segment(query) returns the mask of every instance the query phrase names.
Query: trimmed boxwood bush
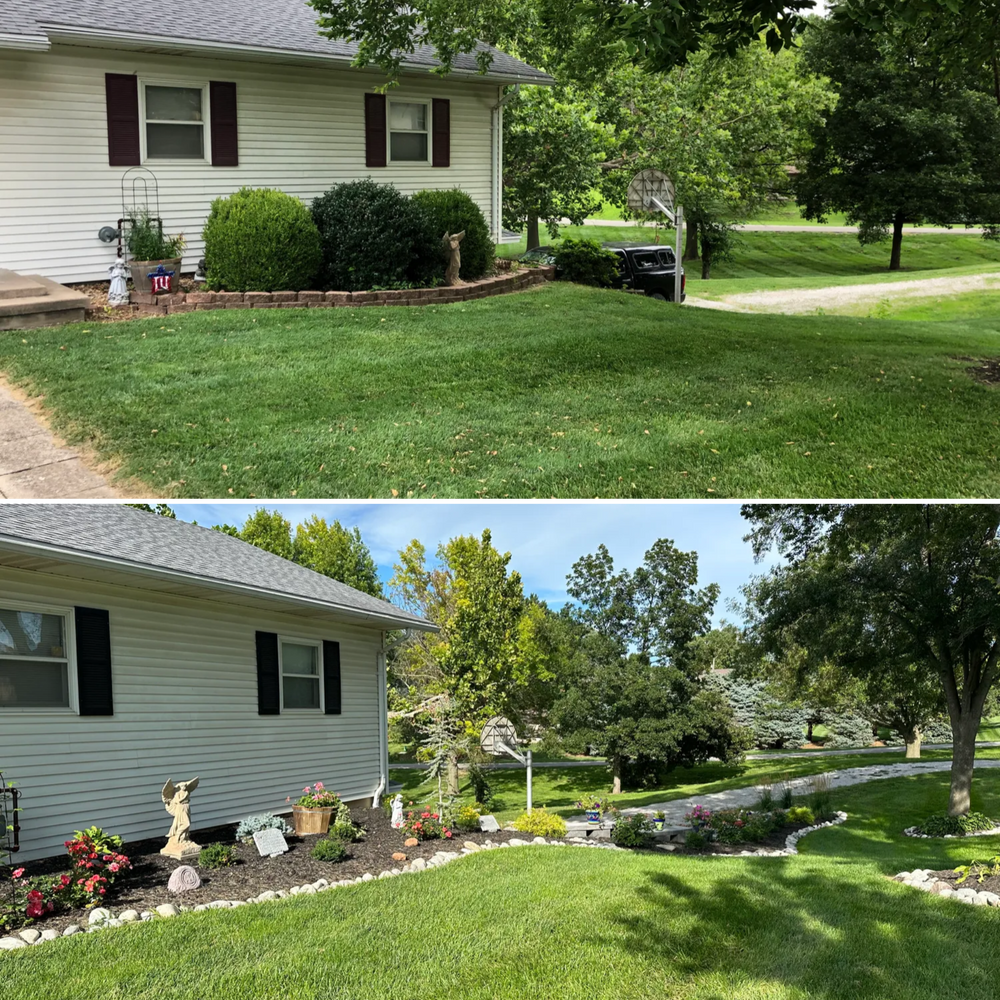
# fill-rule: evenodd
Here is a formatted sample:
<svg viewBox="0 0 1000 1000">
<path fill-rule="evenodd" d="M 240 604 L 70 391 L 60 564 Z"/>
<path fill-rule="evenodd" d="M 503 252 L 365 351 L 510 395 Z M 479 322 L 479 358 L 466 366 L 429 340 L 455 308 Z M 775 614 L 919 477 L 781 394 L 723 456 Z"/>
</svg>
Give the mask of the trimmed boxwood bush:
<svg viewBox="0 0 1000 1000">
<path fill-rule="evenodd" d="M 465 236 L 460 246 L 461 260 L 460 277 L 465 280 L 477 280 L 492 270 L 495 256 L 495 247 L 485 218 L 480 208 L 470 196 L 459 189 L 447 190 L 423 190 L 412 196 L 412 200 L 424 209 L 433 221 L 434 231 L 440 239 L 447 232 L 453 234 L 464 231 Z"/>
<path fill-rule="evenodd" d="M 297 291 L 313 287 L 321 262 L 320 236 L 307 208 L 299 199 L 277 190 L 244 188 L 227 197 L 214 200 L 204 231 L 207 284 L 209 288 L 233 291 Z"/>
<path fill-rule="evenodd" d="M 312 214 L 320 233 L 323 259 L 320 280 L 323 288 L 348 291 L 362 291 L 374 288 L 403 288 L 433 284 L 443 276 L 445 265 L 440 239 L 432 220 L 419 205 L 392 186 L 368 179 L 336 185 L 313 202 Z"/>
</svg>

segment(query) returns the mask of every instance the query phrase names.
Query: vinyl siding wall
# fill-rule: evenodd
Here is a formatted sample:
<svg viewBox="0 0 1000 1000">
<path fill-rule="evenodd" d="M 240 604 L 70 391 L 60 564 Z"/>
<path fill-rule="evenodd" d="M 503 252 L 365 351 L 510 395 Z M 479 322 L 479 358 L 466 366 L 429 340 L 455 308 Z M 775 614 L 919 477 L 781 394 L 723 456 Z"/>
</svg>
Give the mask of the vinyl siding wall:
<svg viewBox="0 0 1000 1000">
<path fill-rule="evenodd" d="M 451 100 L 451 167 L 441 169 L 421 164 L 399 164 L 380 169 L 365 168 L 364 95 L 383 81 L 377 74 L 356 70 L 59 46 L 45 53 L 6 51 L 0 57 L 0 267 L 68 282 L 106 280 L 116 249 L 97 240 L 100 227 L 115 224 L 122 214 L 121 180 L 126 168 L 108 166 L 105 73 L 137 74 L 141 81 L 191 86 L 218 80 L 237 83 L 240 166 L 215 168 L 206 163 L 148 162 L 158 181 L 160 212 L 167 234 L 184 233 L 188 240 L 184 268 L 193 271 L 204 250 L 200 235 L 212 201 L 244 186 L 279 188 L 308 202 L 335 183 L 367 177 L 394 184 L 407 194 L 426 188 L 462 188 L 480 204 L 491 226 L 491 106 L 497 101 L 497 86 L 471 81 L 442 80 L 427 74 L 407 76 L 389 99 L 427 101 L 439 96 Z"/>
<path fill-rule="evenodd" d="M 79 605 L 109 609 L 115 716 L 83 717 L 67 712 L 0 709 L 0 771 L 22 791 L 20 860 L 59 854 L 71 831 L 95 824 L 129 839 L 166 835 L 171 821 L 159 797 L 165 779 L 186 780 L 200 775 L 201 783 L 193 798 L 192 818 L 195 829 L 236 821 L 253 812 L 290 810 L 285 797 L 298 797 L 304 784 L 320 780 L 349 800 L 371 797 L 380 779 L 380 747 L 377 658 L 382 637 L 378 631 L 151 593 L 109 585 L 84 584 L 45 574 L 0 569 L 0 600 L 68 607 Z M 305 713 L 259 716 L 257 710 L 255 629 L 308 639 L 330 639 L 341 643 L 343 715 Z"/>
</svg>

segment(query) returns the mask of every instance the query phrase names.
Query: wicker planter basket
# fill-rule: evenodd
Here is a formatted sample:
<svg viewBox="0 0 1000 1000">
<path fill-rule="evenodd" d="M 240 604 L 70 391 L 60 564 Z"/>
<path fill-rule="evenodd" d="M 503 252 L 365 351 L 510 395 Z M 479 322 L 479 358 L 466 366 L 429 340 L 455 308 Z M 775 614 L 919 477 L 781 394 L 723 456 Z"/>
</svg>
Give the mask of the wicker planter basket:
<svg viewBox="0 0 1000 1000">
<path fill-rule="evenodd" d="M 333 807 L 315 808 L 309 808 L 294 804 L 293 809 L 293 823 L 296 836 L 328 833 Z"/>
<path fill-rule="evenodd" d="M 151 294 L 151 284 L 148 274 L 154 271 L 162 264 L 166 271 L 173 271 L 172 290 L 175 291 L 180 288 L 180 271 L 182 263 L 182 258 L 154 261 L 140 261 L 132 260 L 128 262 L 134 287 L 137 292 Z"/>
</svg>

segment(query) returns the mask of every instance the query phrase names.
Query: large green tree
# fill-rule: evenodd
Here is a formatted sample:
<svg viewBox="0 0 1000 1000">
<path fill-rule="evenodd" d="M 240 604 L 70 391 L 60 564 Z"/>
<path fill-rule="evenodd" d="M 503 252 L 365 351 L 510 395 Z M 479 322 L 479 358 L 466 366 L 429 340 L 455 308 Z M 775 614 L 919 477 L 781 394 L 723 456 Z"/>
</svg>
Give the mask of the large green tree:
<svg viewBox="0 0 1000 1000">
<path fill-rule="evenodd" d="M 987 701 L 1000 673 L 1000 505 L 921 504 L 895 505 L 829 504 L 745 505 L 742 512 L 751 524 L 750 539 L 759 558 L 775 546 L 786 562 L 755 581 L 748 592 L 753 634 L 762 647 L 780 656 L 792 640 L 814 661 L 831 660 L 876 692 L 885 688 L 887 697 L 923 698 L 929 687 L 937 688 L 946 706 L 954 739 L 948 812 L 953 816 L 968 813 L 978 730 Z"/>
<path fill-rule="evenodd" d="M 845 212 L 850 223 L 858 225 L 861 244 L 881 242 L 891 234 L 890 270 L 900 269 L 903 229 L 906 224 L 987 224 L 989 236 L 1000 217 L 1000 108 L 990 96 L 961 79 L 942 75 L 939 59 L 929 58 L 923 33 L 891 23 L 881 33 L 843 31 L 831 20 L 815 21 L 803 42 L 806 68 L 829 78 L 838 92 L 838 103 L 825 119 L 810 125 L 812 143 L 796 183 L 797 196 L 808 217 L 822 221 L 830 212 Z"/>
</svg>

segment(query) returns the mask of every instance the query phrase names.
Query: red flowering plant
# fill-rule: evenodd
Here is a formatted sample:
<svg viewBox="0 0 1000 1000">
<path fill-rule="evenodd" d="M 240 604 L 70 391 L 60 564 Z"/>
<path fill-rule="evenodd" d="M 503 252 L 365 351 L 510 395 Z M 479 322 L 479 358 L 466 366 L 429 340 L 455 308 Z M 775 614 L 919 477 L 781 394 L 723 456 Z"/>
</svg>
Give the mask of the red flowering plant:
<svg viewBox="0 0 1000 1000">
<path fill-rule="evenodd" d="M 419 840 L 440 839 L 451 839 L 453 835 L 452 830 L 443 822 L 439 813 L 427 810 L 407 812 L 402 829 L 407 837 L 415 837 Z"/>
<path fill-rule="evenodd" d="M 25 877 L 25 869 L 21 867 L 14 869 L 11 873 L 13 896 L 7 905 L 0 904 L 0 927 L 5 926 L 11 928 L 31 923 L 63 908 L 71 906 L 72 878 L 66 874 L 55 876 Z"/>
<path fill-rule="evenodd" d="M 74 832 L 74 839 L 64 842 L 74 866 L 76 877 L 73 881 L 72 898 L 74 904 L 90 907 L 96 906 L 121 872 L 130 870 L 132 866 L 128 857 L 118 852 L 122 844 L 121 837 L 107 835 L 100 828 L 92 827 L 87 830 Z"/>
</svg>

